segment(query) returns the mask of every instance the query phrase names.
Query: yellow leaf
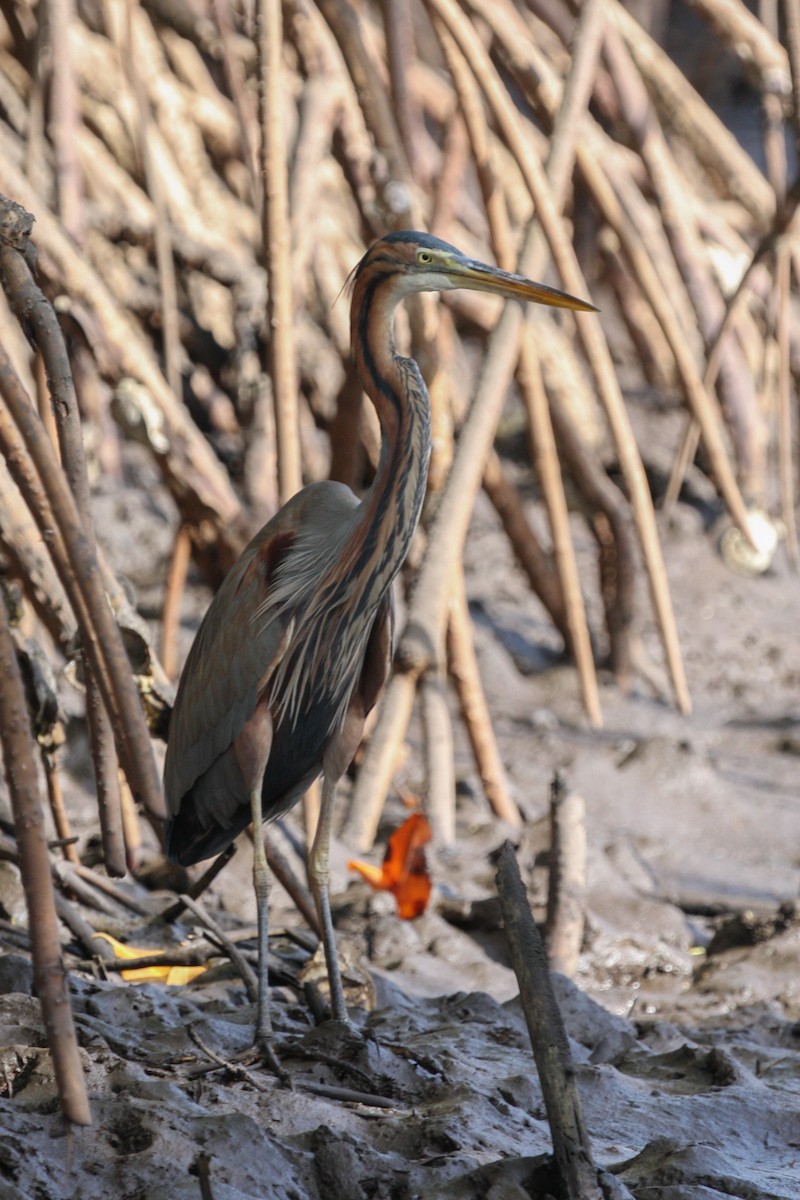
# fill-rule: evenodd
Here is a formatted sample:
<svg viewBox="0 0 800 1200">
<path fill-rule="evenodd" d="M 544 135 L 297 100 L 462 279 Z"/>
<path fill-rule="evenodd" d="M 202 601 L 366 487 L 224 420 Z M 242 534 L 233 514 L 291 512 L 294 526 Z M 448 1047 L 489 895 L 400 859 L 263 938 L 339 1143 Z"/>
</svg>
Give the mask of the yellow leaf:
<svg viewBox="0 0 800 1200">
<path fill-rule="evenodd" d="M 156 966 L 120 970 L 120 977 L 127 982 L 159 982 L 171 986 L 183 986 L 201 974 L 207 969 L 204 965 L 180 966 L 166 964 L 162 966 Z M 95 937 L 102 938 L 111 945 L 118 960 L 130 960 L 151 955 L 161 955 L 166 952 L 161 949 L 133 947 L 120 942 L 107 933 L 94 933 Z"/>
<path fill-rule="evenodd" d="M 136 948 L 120 942 L 107 933 L 99 932 L 94 934 L 94 938 L 100 938 L 106 941 L 111 945 L 117 959 L 134 959 L 139 958 L 145 955 L 164 954 L 164 950 L 149 948 Z"/>
<path fill-rule="evenodd" d="M 160 967 L 152 967 L 123 970 L 119 972 L 122 979 L 129 982 L 147 982 L 147 981 L 167 983 L 171 968 L 167 965 Z"/>
<path fill-rule="evenodd" d="M 202 965 L 196 965 L 194 966 L 174 966 L 170 968 L 166 981 L 169 986 L 181 986 L 189 983 L 194 979 L 206 971 L 206 966 Z"/>
<path fill-rule="evenodd" d="M 359 860 L 352 860 L 347 862 L 347 868 L 357 872 L 376 890 L 384 890 L 388 888 L 388 884 L 384 880 L 384 874 L 383 869 Z"/>
</svg>

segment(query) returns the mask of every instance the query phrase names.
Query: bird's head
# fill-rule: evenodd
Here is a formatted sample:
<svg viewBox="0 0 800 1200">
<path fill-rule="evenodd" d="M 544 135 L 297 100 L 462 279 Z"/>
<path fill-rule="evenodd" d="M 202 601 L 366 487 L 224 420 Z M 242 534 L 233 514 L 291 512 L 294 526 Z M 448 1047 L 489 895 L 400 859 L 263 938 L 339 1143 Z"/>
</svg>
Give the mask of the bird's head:
<svg viewBox="0 0 800 1200">
<path fill-rule="evenodd" d="M 396 298 L 416 292 L 453 290 L 459 288 L 490 292 L 506 297 L 580 311 L 597 311 L 593 305 L 558 290 L 470 258 L 451 245 L 431 235 L 413 231 L 398 231 L 387 235 L 372 245 L 355 269 L 354 284 L 359 290 L 373 281 L 378 282 L 391 279 L 393 292 Z"/>
</svg>

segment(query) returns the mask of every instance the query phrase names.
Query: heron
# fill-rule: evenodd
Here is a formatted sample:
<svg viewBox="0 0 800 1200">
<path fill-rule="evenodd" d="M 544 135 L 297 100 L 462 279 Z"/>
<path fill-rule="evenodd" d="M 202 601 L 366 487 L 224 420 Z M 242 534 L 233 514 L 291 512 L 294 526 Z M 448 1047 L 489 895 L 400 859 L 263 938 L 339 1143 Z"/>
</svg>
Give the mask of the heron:
<svg viewBox="0 0 800 1200">
<path fill-rule="evenodd" d="M 416 361 L 397 352 L 393 334 L 395 309 L 411 293 L 465 288 L 572 310 L 591 311 L 593 306 L 568 294 L 473 259 L 435 236 L 402 230 L 379 239 L 365 254 L 352 274 L 351 339 L 354 364 L 381 426 L 381 451 L 373 481 L 361 500 L 342 482 L 312 482 L 291 498 L 250 542 L 224 580 L 203 619 L 183 669 L 170 722 L 164 777 L 167 807 L 166 846 L 169 859 L 186 867 L 223 851 L 250 823 L 253 829 L 259 965 L 256 1041 L 270 1065 L 276 1064 L 267 989 L 269 876 L 261 824 L 285 814 L 321 775 L 322 790 L 318 823 L 308 861 L 309 882 L 319 918 L 330 990 L 330 1009 L 333 1020 L 350 1023 L 339 968 L 329 898 L 329 850 L 335 793 L 361 741 L 366 718 L 381 693 L 391 668 L 394 618 L 392 583 L 406 558 L 425 496 L 430 447 L 430 398 Z"/>
</svg>

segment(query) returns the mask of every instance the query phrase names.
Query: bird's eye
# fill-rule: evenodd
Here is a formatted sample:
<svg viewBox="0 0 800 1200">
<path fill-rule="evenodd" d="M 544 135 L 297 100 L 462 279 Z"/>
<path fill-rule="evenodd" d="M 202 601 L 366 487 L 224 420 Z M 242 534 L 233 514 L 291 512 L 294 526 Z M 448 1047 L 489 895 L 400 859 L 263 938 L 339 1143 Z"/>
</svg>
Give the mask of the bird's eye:
<svg viewBox="0 0 800 1200">
<path fill-rule="evenodd" d="M 417 254 L 418 262 L 424 265 L 430 264 L 434 259 L 431 252 L 427 250 L 419 250 Z"/>
</svg>

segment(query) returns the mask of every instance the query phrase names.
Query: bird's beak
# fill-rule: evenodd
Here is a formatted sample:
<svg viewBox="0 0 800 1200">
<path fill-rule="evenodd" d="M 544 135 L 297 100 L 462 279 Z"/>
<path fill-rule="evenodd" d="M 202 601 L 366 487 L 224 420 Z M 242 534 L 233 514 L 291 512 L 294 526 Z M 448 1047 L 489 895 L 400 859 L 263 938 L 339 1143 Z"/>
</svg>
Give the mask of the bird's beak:
<svg viewBox="0 0 800 1200">
<path fill-rule="evenodd" d="M 469 259 L 454 263 L 450 273 L 454 285 L 472 290 L 488 291 L 505 297 L 523 300 L 550 306 L 580 311 L 598 311 L 594 305 L 551 287 L 529 280 L 522 276 Z"/>
</svg>

